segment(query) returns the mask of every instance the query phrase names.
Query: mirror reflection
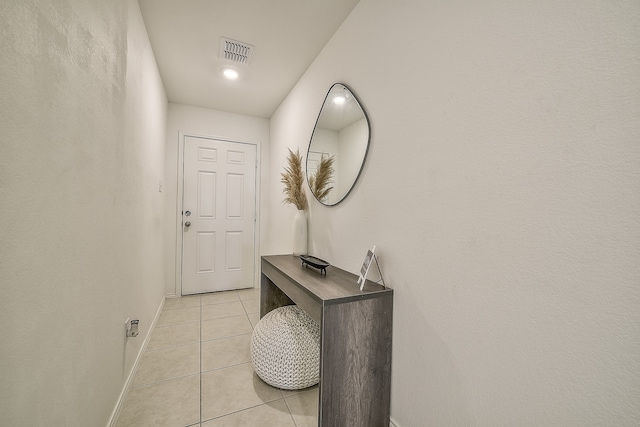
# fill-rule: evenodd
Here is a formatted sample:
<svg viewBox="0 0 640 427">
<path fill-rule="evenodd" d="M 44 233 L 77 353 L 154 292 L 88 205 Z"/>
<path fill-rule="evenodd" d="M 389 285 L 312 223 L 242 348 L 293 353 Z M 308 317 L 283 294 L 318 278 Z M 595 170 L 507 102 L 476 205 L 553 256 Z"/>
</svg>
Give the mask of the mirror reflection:
<svg viewBox="0 0 640 427">
<path fill-rule="evenodd" d="M 355 96 L 348 87 L 340 83 L 336 83 L 330 89 L 324 101 L 312 135 L 307 156 L 307 180 L 312 193 L 320 203 L 329 206 L 335 205 L 342 201 L 349 193 L 355 184 L 362 169 L 368 148 L 370 136 L 370 126 L 366 115 Z"/>
</svg>

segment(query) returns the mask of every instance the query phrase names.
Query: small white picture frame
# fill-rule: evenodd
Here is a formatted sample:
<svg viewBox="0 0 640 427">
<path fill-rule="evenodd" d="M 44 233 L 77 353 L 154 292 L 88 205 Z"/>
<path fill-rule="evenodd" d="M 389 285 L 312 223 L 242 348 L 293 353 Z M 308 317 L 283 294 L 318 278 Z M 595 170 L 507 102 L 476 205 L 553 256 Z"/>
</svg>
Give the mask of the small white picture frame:
<svg viewBox="0 0 640 427">
<path fill-rule="evenodd" d="M 374 259 L 376 246 L 374 245 L 372 249 L 368 251 L 360 270 L 360 274 L 357 282 L 360 286 L 360 290 L 362 291 L 364 287 L 366 280 L 367 275 L 372 262 Z"/>
</svg>

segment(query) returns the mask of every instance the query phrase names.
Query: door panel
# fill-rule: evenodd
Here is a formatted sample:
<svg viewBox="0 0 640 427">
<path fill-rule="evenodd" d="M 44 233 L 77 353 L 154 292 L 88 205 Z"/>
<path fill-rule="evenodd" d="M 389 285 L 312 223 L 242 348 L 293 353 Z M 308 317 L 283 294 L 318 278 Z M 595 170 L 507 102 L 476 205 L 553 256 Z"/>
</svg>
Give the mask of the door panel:
<svg viewBox="0 0 640 427">
<path fill-rule="evenodd" d="M 226 252 L 226 260 L 227 262 L 226 267 L 227 271 L 238 271 L 242 269 L 242 240 L 243 236 L 242 232 L 227 232 Z"/>
<path fill-rule="evenodd" d="M 243 175 L 230 174 L 227 178 L 227 219 L 234 219 L 241 220 L 244 212 L 243 206 L 244 194 L 244 188 L 245 184 Z"/>
<path fill-rule="evenodd" d="M 182 295 L 252 287 L 255 269 L 256 145 L 193 137 L 184 137 L 183 214 L 182 240 L 183 246 L 182 269 Z"/>
<path fill-rule="evenodd" d="M 216 209 L 216 173 L 198 171 L 197 203 L 198 205 L 197 214 L 199 219 L 215 219 Z"/>
</svg>

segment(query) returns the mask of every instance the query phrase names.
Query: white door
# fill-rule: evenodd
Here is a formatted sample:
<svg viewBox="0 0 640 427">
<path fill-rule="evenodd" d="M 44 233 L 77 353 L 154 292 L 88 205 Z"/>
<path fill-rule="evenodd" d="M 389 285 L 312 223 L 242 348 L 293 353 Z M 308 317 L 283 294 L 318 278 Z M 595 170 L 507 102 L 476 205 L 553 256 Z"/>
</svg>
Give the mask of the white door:
<svg viewBox="0 0 640 427">
<path fill-rule="evenodd" d="M 256 145 L 187 136 L 184 142 L 183 206 L 182 247 L 182 295 L 253 287 L 255 259 L 254 251 L 255 241 L 256 195 Z"/>
</svg>

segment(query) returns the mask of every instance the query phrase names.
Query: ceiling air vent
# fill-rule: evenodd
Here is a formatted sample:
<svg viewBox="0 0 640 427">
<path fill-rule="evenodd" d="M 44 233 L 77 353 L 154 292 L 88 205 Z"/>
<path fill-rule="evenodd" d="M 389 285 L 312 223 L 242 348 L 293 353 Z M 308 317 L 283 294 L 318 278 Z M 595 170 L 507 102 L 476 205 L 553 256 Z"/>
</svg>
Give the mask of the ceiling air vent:
<svg viewBox="0 0 640 427">
<path fill-rule="evenodd" d="M 222 37 L 220 45 L 220 57 L 223 59 L 242 64 L 249 64 L 254 47 L 254 46 L 234 40 Z"/>
</svg>

